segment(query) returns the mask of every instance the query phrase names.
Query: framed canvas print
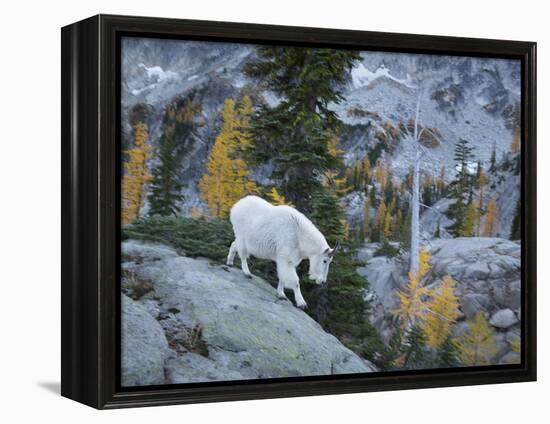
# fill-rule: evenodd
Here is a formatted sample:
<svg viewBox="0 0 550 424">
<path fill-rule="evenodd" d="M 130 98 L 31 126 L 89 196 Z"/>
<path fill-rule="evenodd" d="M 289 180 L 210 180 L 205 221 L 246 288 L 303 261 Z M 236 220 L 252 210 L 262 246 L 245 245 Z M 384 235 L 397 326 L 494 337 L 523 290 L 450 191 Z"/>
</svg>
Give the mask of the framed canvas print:
<svg viewBox="0 0 550 424">
<path fill-rule="evenodd" d="M 105 408 L 528 381 L 536 380 L 536 90 L 535 43 L 197 21 L 99 15 L 62 28 L 62 395 L 97 408 Z"/>
</svg>

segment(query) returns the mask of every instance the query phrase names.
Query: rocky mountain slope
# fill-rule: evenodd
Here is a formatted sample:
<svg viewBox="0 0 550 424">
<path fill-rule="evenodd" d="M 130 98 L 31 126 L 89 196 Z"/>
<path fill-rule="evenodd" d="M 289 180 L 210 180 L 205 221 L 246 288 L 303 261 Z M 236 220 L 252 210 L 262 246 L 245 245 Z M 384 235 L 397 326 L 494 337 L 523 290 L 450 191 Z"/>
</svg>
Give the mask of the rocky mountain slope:
<svg viewBox="0 0 550 424">
<path fill-rule="evenodd" d="M 123 243 L 122 318 L 122 382 L 124 386 L 304 376 L 371 372 L 375 370 L 373 366 L 342 345 L 335 337 L 323 331 L 319 324 L 286 300 L 278 300 L 275 289 L 258 277 L 249 280 L 237 269 L 210 263 L 208 259 L 183 257 L 171 248 L 161 245 L 128 240 Z"/>
<path fill-rule="evenodd" d="M 422 172 L 436 175 L 443 165 L 447 169 L 446 179 L 451 180 L 455 171 L 453 156 L 454 147 L 459 138 L 466 138 L 474 148 L 476 159 L 487 165 L 494 148 L 498 157 L 509 151 L 514 127 L 518 122 L 517 107 L 520 97 L 520 64 L 516 61 L 475 58 L 420 55 L 408 55 L 379 52 L 363 52 L 361 62 L 354 67 L 342 104 L 330 106 L 345 124 L 340 137 L 347 165 L 363 158 L 370 150 L 379 149 L 377 156 L 390 163 L 394 176 L 403 177 L 409 171 L 413 158 L 413 147 L 401 139 L 389 140 L 389 132 L 413 117 L 417 100 L 421 98 L 421 124 L 437 134 L 424 155 L 421 165 Z M 174 40 L 164 40 L 125 38 L 122 45 L 122 106 L 123 130 L 129 134 L 128 110 L 135 104 L 144 103 L 150 106 L 152 113 L 149 124 L 152 144 L 156 145 L 161 134 L 163 113 L 166 105 L 176 97 L 195 92 L 203 107 L 199 129 L 185 157 L 181 172 L 185 198 L 182 213 L 188 214 L 192 205 L 200 204 L 197 186 L 219 127 L 219 112 L 225 99 L 246 90 L 258 93 L 270 104 L 278 100 L 242 74 L 243 65 L 255 57 L 254 46 L 223 43 L 185 42 Z M 270 179 L 263 169 L 259 175 L 264 183 Z"/>
<path fill-rule="evenodd" d="M 443 277 L 449 274 L 457 283 L 457 294 L 460 304 L 461 316 L 454 330 L 455 337 L 467 329 L 466 320 L 472 320 L 478 311 L 482 311 L 487 317 L 496 334 L 497 349 L 491 363 L 518 363 L 520 359 L 519 354 L 513 350 L 511 345 L 519 340 L 520 328 L 519 318 L 520 314 L 521 285 L 520 266 L 520 245 L 515 242 L 498 238 L 473 238 L 441 239 L 432 240 L 426 247 L 431 254 L 431 270 L 424 285 L 437 288 Z M 407 280 L 407 258 L 379 256 L 375 256 L 375 252 L 381 247 L 378 243 L 369 243 L 359 250 L 358 257 L 365 265 L 357 270 L 370 281 L 370 291 L 366 295 L 373 307 L 371 320 L 385 340 L 389 340 L 393 326 L 391 311 L 398 306 L 397 289 L 402 287 Z"/>
</svg>

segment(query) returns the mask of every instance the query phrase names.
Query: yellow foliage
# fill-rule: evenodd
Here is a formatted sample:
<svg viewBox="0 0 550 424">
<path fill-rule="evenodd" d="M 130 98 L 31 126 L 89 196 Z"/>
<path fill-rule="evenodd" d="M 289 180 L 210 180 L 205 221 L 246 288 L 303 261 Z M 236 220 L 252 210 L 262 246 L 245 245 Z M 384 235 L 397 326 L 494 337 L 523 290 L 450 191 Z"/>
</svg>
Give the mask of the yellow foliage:
<svg viewBox="0 0 550 424">
<path fill-rule="evenodd" d="M 491 199 L 487 207 L 487 211 L 485 219 L 484 228 L 484 235 L 488 237 L 493 236 L 496 230 L 499 217 L 499 213 L 498 206 L 495 199 Z"/>
<path fill-rule="evenodd" d="M 134 126 L 134 147 L 126 152 L 128 156 L 128 160 L 124 165 L 125 171 L 122 182 L 122 222 L 124 226 L 131 223 L 138 217 L 142 203 L 144 186 L 152 179 L 147 167 L 147 162 L 150 157 L 150 147 L 147 142 L 148 134 L 147 124 L 139 122 Z"/>
<path fill-rule="evenodd" d="M 417 278 L 421 280 L 430 270 L 431 268 L 431 264 L 430 266 L 429 261 L 431 258 L 430 252 L 423 248 L 421 248 L 419 252 L 419 266 L 417 274 Z"/>
<path fill-rule="evenodd" d="M 383 199 L 379 205 L 377 212 L 376 223 L 377 227 L 383 231 L 387 213 L 387 208 L 385 202 L 384 203 Z"/>
<path fill-rule="evenodd" d="M 347 179 L 345 175 L 343 177 L 339 178 L 335 178 L 333 179 L 334 189 L 335 193 L 339 196 L 342 196 L 350 191 L 354 187 L 348 186 Z"/>
<path fill-rule="evenodd" d="M 496 341 L 492 330 L 482 311 L 478 311 L 473 321 L 468 322 L 468 330 L 459 336 L 456 345 L 459 351 L 459 355 L 463 364 L 472 366 L 477 365 L 484 365 L 488 364 L 490 360 L 497 352 Z"/>
<path fill-rule="evenodd" d="M 335 171 L 326 171 L 323 176 L 323 186 L 339 197 L 342 196 L 354 188 L 352 186 L 348 186 L 347 176 L 343 175 L 341 178 L 337 178 L 339 173 Z"/>
<path fill-rule="evenodd" d="M 338 137 L 334 134 L 330 132 L 330 137 L 327 143 L 327 149 L 330 155 L 334 157 L 335 158 L 340 158 L 344 152 L 343 150 L 339 149 L 339 141 Z"/>
<path fill-rule="evenodd" d="M 409 282 L 404 290 L 398 289 L 397 293 L 400 303 L 399 307 L 392 311 L 400 320 L 403 327 L 407 328 L 425 320 L 426 317 L 429 312 L 429 301 L 433 293 L 432 289 L 422 285 L 422 280 L 431 268 L 429 261 L 431 257 L 428 251 L 424 249 L 420 249 L 419 256 L 419 266 L 418 270 L 415 274 L 409 273 Z"/>
<path fill-rule="evenodd" d="M 350 226 L 347 220 L 343 219 L 340 222 L 342 227 L 343 237 L 344 240 L 349 240 L 350 228 Z"/>
<path fill-rule="evenodd" d="M 381 185 L 381 190 L 385 189 L 387 183 L 388 175 L 389 174 L 387 166 L 383 163 L 379 163 L 375 168 L 374 171 L 374 175 L 377 182 Z"/>
<path fill-rule="evenodd" d="M 271 199 L 272 202 L 275 206 L 284 205 L 292 207 L 294 206 L 291 202 L 287 202 L 284 196 L 278 193 L 277 189 L 273 186 L 271 190 L 268 194 L 268 195 Z"/>
<path fill-rule="evenodd" d="M 250 99 L 244 96 L 237 111 L 234 99 L 226 99 L 222 112 L 223 124 L 220 132 L 215 141 L 210 153 L 207 165 L 207 171 L 199 183 L 202 198 L 206 201 L 212 214 L 216 217 L 227 217 L 230 210 L 234 203 L 246 195 L 257 193 L 258 188 L 255 182 L 249 178 L 249 173 L 246 162 L 237 153 L 250 143 L 251 138 L 248 129 L 250 113 L 252 109 Z"/>
<path fill-rule="evenodd" d="M 508 342 L 512 350 L 513 351 L 519 353 L 521 350 L 521 338 L 518 337 L 517 339 L 514 339 Z"/>
<path fill-rule="evenodd" d="M 449 276 L 445 276 L 442 280 L 441 286 L 439 290 L 432 293 L 432 298 L 428 304 L 429 314 L 424 323 L 423 329 L 427 339 L 427 345 L 434 348 L 439 347 L 445 340 L 449 336 L 451 327 L 456 321 L 459 315 L 459 303 L 456 294 L 456 282 Z"/>
</svg>

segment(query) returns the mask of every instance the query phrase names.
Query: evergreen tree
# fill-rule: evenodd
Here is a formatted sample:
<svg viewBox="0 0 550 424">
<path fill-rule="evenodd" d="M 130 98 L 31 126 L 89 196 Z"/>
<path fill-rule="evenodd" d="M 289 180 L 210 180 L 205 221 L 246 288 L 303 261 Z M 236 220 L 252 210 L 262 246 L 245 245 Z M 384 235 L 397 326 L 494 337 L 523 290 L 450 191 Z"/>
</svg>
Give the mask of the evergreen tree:
<svg viewBox="0 0 550 424">
<path fill-rule="evenodd" d="M 399 234 L 399 239 L 402 247 L 406 249 L 410 249 L 411 236 L 410 238 L 411 230 L 412 218 L 412 214 L 408 211 L 403 221 L 399 230 L 400 236 Z"/>
<path fill-rule="evenodd" d="M 238 109 L 233 99 L 227 99 L 222 110 L 223 124 L 210 153 L 207 165 L 207 170 L 199 184 L 202 198 L 206 201 L 213 216 L 223 218 L 227 217 L 232 206 L 240 199 L 246 195 L 256 193 L 258 189 L 256 183 L 250 179 L 246 162 L 239 157 L 239 152 L 246 148 L 250 142 L 248 130 L 248 115 L 251 111 L 249 98 L 245 95 Z"/>
<path fill-rule="evenodd" d="M 454 201 L 449 207 L 447 212 L 448 218 L 455 220 L 454 224 L 448 227 L 449 231 L 453 234 L 459 236 L 462 230 L 463 225 L 468 205 L 471 199 L 473 191 L 473 181 L 472 177 L 468 171 L 468 166 L 473 158 L 473 150 L 469 145 L 468 141 L 464 139 L 460 139 L 455 148 L 454 158 L 457 165 L 458 171 L 456 178 L 451 184 L 449 188 Z"/>
<path fill-rule="evenodd" d="M 126 152 L 128 159 L 124 164 L 124 168 L 125 172 L 122 181 L 122 222 L 124 226 L 131 223 L 138 217 L 143 201 L 144 185 L 151 181 L 151 176 L 148 169 L 148 161 L 150 157 L 150 147 L 147 140 L 148 136 L 147 125 L 142 122 L 137 122 L 134 127 L 134 146 Z"/>
<path fill-rule="evenodd" d="M 252 120 L 252 130 L 254 141 L 254 148 L 248 150 L 254 163 L 263 163 L 269 161 L 274 164 L 274 176 L 281 181 L 282 194 L 301 211 L 306 213 L 311 211 L 311 195 L 320 189 L 321 183 L 314 175 L 322 175 L 327 171 L 338 167 L 338 160 L 329 152 L 328 142 L 340 123 L 334 112 L 329 109 L 329 104 L 337 104 L 342 101 L 344 85 L 349 78 L 352 67 L 361 58 L 357 52 L 330 49 L 278 46 L 262 46 L 257 48 L 257 60 L 246 65 L 245 70 L 246 75 L 260 82 L 283 100 L 276 107 L 260 106 Z"/>
<path fill-rule="evenodd" d="M 172 215 L 177 216 L 179 209 L 178 205 L 183 199 L 181 192 L 183 186 L 179 179 L 179 172 L 181 165 L 180 157 L 177 153 L 177 147 L 173 137 L 165 134 L 160 137 L 157 153 L 158 165 L 153 169 L 152 176 L 152 181 L 148 199 L 150 204 L 149 215 L 154 215 L 167 216 Z"/>
<path fill-rule="evenodd" d="M 519 198 L 517 199 L 513 220 L 512 223 L 510 240 L 521 240 L 521 199 Z"/>
<path fill-rule="evenodd" d="M 493 143 L 493 144 L 490 161 L 490 166 L 489 171 L 493 173 L 494 173 L 496 169 L 496 142 Z"/>
<path fill-rule="evenodd" d="M 441 231 L 440 218 L 438 218 L 436 230 L 434 233 L 434 238 L 441 238 Z"/>
<path fill-rule="evenodd" d="M 369 192 L 369 196 L 371 204 L 374 207 L 376 203 L 376 190 L 373 184 Z"/>
<path fill-rule="evenodd" d="M 363 211 L 363 225 L 362 225 L 364 237 L 368 237 L 370 233 L 370 211 L 371 207 L 370 198 L 367 196 L 365 200 Z M 364 240 L 360 240 L 361 244 Z"/>
<path fill-rule="evenodd" d="M 480 163 L 478 165 L 478 175 L 477 179 L 478 187 L 478 204 L 477 217 L 476 230 L 476 234 L 479 235 L 481 230 L 481 219 L 483 215 L 484 211 L 484 196 L 485 186 L 487 182 L 487 178 Z"/>
<path fill-rule="evenodd" d="M 330 245 L 334 245 L 335 242 L 342 239 L 344 235 L 344 225 L 345 219 L 342 207 L 340 205 L 337 198 L 333 194 L 329 193 L 322 189 L 320 189 L 312 195 L 311 205 L 313 210 L 309 217 L 325 237 Z"/>
<path fill-rule="evenodd" d="M 398 209 L 396 215 L 395 213 L 395 218 L 393 223 L 392 226 L 392 233 L 393 239 L 398 240 L 400 240 L 400 233 L 403 223 L 403 215 L 401 209 Z"/>
<path fill-rule="evenodd" d="M 185 97 L 177 99 L 166 107 L 163 122 L 163 132 L 160 138 L 156 156 L 158 161 L 152 172 L 152 181 L 148 199 L 150 206 L 149 215 L 177 216 L 179 210 L 179 204 L 183 199 L 181 192 L 183 186 L 180 181 L 179 173 L 181 168 L 182 159 L 194 141 L 195 133 L 197 125 L 194 118 L 201 113 L 201 106 L 194 99 L 194 92 Z"/>
<path fill-rule="evenodd" d="M 432 206 L 434 202 L 433 197 L 433 190 L 431 186 L 425 186 L 427 185 L 423 186 L 422 195 L 422 203 L 427 206 Z"/>
<path fill-rule="evenodd" d="M 460 359 L 458 350 L 451 336 L 448 336 L 443 342 L 440 346 L 437 351 L 437 357 L 436 364 L 438 367 L 449 368 L 456 367 L 460 365 Z"/>
<path fill-rule="evenodd" d="M 387 182 L 384 189 L 384 195 L 386 203 L 390 203 L 394 197 L 394 187 L 391 174 L 392 173 L 388 172 L 387 181 Z"/>
<path fill-rule="evenodd" d="M 403 364 L 405 369 L 417 369 L 426 367 L 426 362 L 428 358 L 426 346 L 426 337 L 421 327 L 416 325 L 411 327 L 405 337 L 404 344 L 404 357 Z"/>
</svg>

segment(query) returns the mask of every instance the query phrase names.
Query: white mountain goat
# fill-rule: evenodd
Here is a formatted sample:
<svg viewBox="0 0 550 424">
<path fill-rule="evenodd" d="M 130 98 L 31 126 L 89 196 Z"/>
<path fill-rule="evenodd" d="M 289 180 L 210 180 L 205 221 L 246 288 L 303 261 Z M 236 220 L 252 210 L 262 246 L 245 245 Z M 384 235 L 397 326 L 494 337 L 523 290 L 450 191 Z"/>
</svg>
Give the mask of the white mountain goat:
<svg viewBox="0 0 550 424">
<path fill-rule="evenodd" d="M 231 209 L 230 218 L 236 239 L 231 245 L 227 259 L 227 264 L 232 266 L 236 252 L 241 260 L 242 270 L 247 277 L 252 278 L 247 262 L 249 256 L 276 261 L 279 282 L 277 289 L 279 298 L 286 299 L 284 288 L 293 289 L 297 307 L 304 309 L 307 305 L 300 292 L 299 279 L 295 269 L 302 260 L 309 259 L 309 277 L 318 284 L 326 282 L 330 264 L 338 248 L 338 242 L 334 249 L 330 248 L 324 236 L 307 217 L 292 207 L 284 206 L 275 206 L 256 196 L 247 196 L 238 201 Z"/>
</svg>

